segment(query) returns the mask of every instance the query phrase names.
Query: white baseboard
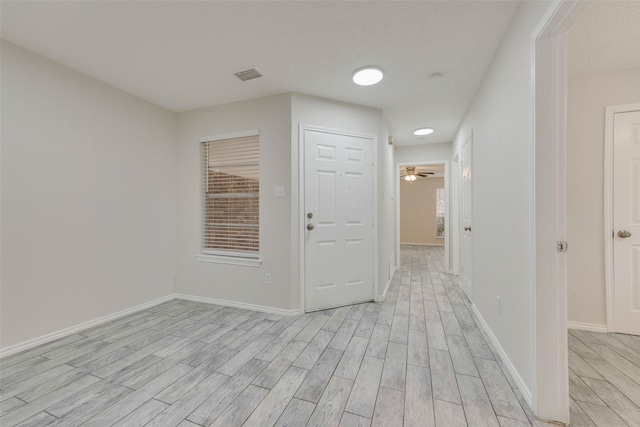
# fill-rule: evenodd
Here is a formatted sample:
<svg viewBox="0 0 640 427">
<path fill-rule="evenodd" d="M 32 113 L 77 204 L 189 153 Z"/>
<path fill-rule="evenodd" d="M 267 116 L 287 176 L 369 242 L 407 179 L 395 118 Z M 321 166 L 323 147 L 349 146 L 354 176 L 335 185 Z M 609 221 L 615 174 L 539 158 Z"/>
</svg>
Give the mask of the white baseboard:
<svg viewBox="0 0 640 427">
<path fill-rule="evenodd" d="M 382 302 L 385 300 L 388 290 L 393 279 L 393 277 L 397 269 L 396 265 L 391 264 L 389 267 L 393 269 L 390 272 L 390 278 L 387 283 L 382 294 L 379 294 L 375 296 L 374 301 L 377 302 Z"/>
<path fill-rule="evenodd" d="M 418 243 L 404 242 L 400 242 L 401 245 L 423 246 L 435 246 L 440 247 L 444 246 L 444 243 Z"/>
<path fill-rule="evenodd" d="M 0 350 L 0 359 L 32 348 L 55 340 L 99 325 L 146 309 L 175 299 L 174 295 L 171 294 L 121 311 L 60 330 L 32 339 L 1 349 Z"/>
<path fill-rule="evenodd" d="M 475 305 L 476 304 L 472 304 L 472 309 L 474 313 L 489 337 L 500 358 L 506 367 L 530 408 L 533 408 L 532 394 L 515 368 L 504 350 Z"/>
<path fill-rule="evenodd" d="M 574 329 L 595 332 L 604 333 L 608 332 L 606 325 L 588 323 L 578 322 L 567 321 L 567 327 L 570 329 Z"/>
<path fill-rule="evenodd" d="M 175 298 L 189 301 L 198 302 L 243 309 L 287 316 L 293 316 L 302 314 L 300 309 L 289 310 L 272 307 L 232 301 L 203 297 L 184 294 L 174 294 Z"/>
</svg>

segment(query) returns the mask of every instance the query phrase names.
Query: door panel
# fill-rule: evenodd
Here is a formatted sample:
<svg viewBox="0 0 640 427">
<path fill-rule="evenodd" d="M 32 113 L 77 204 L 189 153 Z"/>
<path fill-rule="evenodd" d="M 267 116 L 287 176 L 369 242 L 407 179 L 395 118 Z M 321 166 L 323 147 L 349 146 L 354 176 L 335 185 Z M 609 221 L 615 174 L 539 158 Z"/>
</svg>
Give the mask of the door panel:
<svg viewBox="0 0 640 427">
<path fill-rule="evenodd" d="M 613 236 L 614 268 L 614 284 L 613 297 L 614 301 L 613 328 L 615 332 L 619 332 L 640 335 L 640 280 L 638 273 L 640 258 L 640 111 L 618 113 L 614 115 L 614 145 L 613 200 L 613 218 L 614 232 Z M 630 232 L 629 237 L 622 237 L 623 231 Z"/>
<path fill-rule="evenodd" d="M 373 207 L 373 139 L 317 130 L 302 129 L 305 153 L 304 217 L 305 249 L 305 310 L 310 311 L 373 300 Z"/>
<path fill-rule="evenodd" d="M 470 300 L 472 300 L 472 194 L 472 136 L 465 143 L 462 148 L 460 157 L 461 181 L 461 212 L 460 249 L 460 280 L 462 289 Z"/>
</svg>

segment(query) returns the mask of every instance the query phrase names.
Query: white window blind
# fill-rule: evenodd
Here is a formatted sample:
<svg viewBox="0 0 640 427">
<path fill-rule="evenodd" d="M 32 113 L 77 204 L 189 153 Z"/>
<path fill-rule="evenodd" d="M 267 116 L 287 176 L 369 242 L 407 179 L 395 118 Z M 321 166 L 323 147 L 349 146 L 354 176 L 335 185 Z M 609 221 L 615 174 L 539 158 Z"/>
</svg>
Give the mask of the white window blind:
<svg viewBox="0 0 640 427">
<path fill-rule="evenodd" d="M 214 137 L 202 140 L 201 144 L 203 199 L 203 220 L 202 253 L 206 254 L 236 257 L 259 258 L 259 136 L 256 134 L 245 135 L 220 139 Z"/>
</svg>

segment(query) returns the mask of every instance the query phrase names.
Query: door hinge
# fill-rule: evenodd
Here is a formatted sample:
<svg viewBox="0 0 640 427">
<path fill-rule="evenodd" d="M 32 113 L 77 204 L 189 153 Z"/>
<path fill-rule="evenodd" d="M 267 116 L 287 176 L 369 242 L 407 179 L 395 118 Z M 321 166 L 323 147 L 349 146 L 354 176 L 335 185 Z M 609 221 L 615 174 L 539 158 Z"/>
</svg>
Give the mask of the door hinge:
<svg viewBox="0 0 640 427">
<path fill-rule="evenodd" d="M 568 248 L 568 243 L 565 241 L 558 241 L 557 244 L 557 252 L 562 253 L 567 252 Z"/>
</svg>

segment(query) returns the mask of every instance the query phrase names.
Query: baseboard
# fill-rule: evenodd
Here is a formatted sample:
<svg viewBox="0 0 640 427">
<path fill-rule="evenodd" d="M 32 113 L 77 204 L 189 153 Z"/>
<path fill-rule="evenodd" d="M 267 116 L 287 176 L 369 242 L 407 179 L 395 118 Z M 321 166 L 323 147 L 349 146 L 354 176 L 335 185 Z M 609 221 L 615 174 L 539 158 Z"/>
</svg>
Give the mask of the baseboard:
<svg viewBox="0 0 640 427">
<path fill-rule="evenodd" d="M 173 300 L 175 295 L 171 294 L 121 311 L 95 319 L 67 328 L 7 347 L 0 350 L 0 359 L 35 347 L 55 340 L 99 325 L 146 309 L 172 300 Z"/>
<path fill-rule="evenodd" d="M 567 325 L 568 329 L 574 329 L 595 332 L 604 333 L 608 332 L 606 325 L 588 323 L 578 322 L 567 321 Z"/>
<path fill-rule="evenodd" d="M 440 244 L 441 243 L 416 243 L 404 242 L 400 242 L 401 245 L 423 246 L 430 246 L 443 247 L 444 245 L 444 243 Z"/>
<path fill-rule="evenodd" d="M 472 309 L 474 313 L 489 337 L 500 358 L 506 367 L 524 398 L 530 408 L 533 408 L 532 394 L 508 357 L 506 353 L 482 316 L 476 306 L 472 303 Z"/>
<path fill-rule="evenodd" d="M 390 274 L 390 278 L 387 283 L 382 294 L 379 294 L 375 296 L 374 301 L 377 302 L 382 302 L 385 300 L 387 292 L 390 287 L 394 275 L 397 269 L 398 268 L 394 265 L 393 264 L 393 268 Z"/>
<path fill-rule="evenodd" d="M 174 294 L 175 298 L 189 301 L 205 303 L 242 309 L 286 316 L 293 316 L 302 314 L 301 310 L 299 309 L 290 310 L 252 304 L 211 298 L 196 296 L 185 294 Z"/>
</svg>

